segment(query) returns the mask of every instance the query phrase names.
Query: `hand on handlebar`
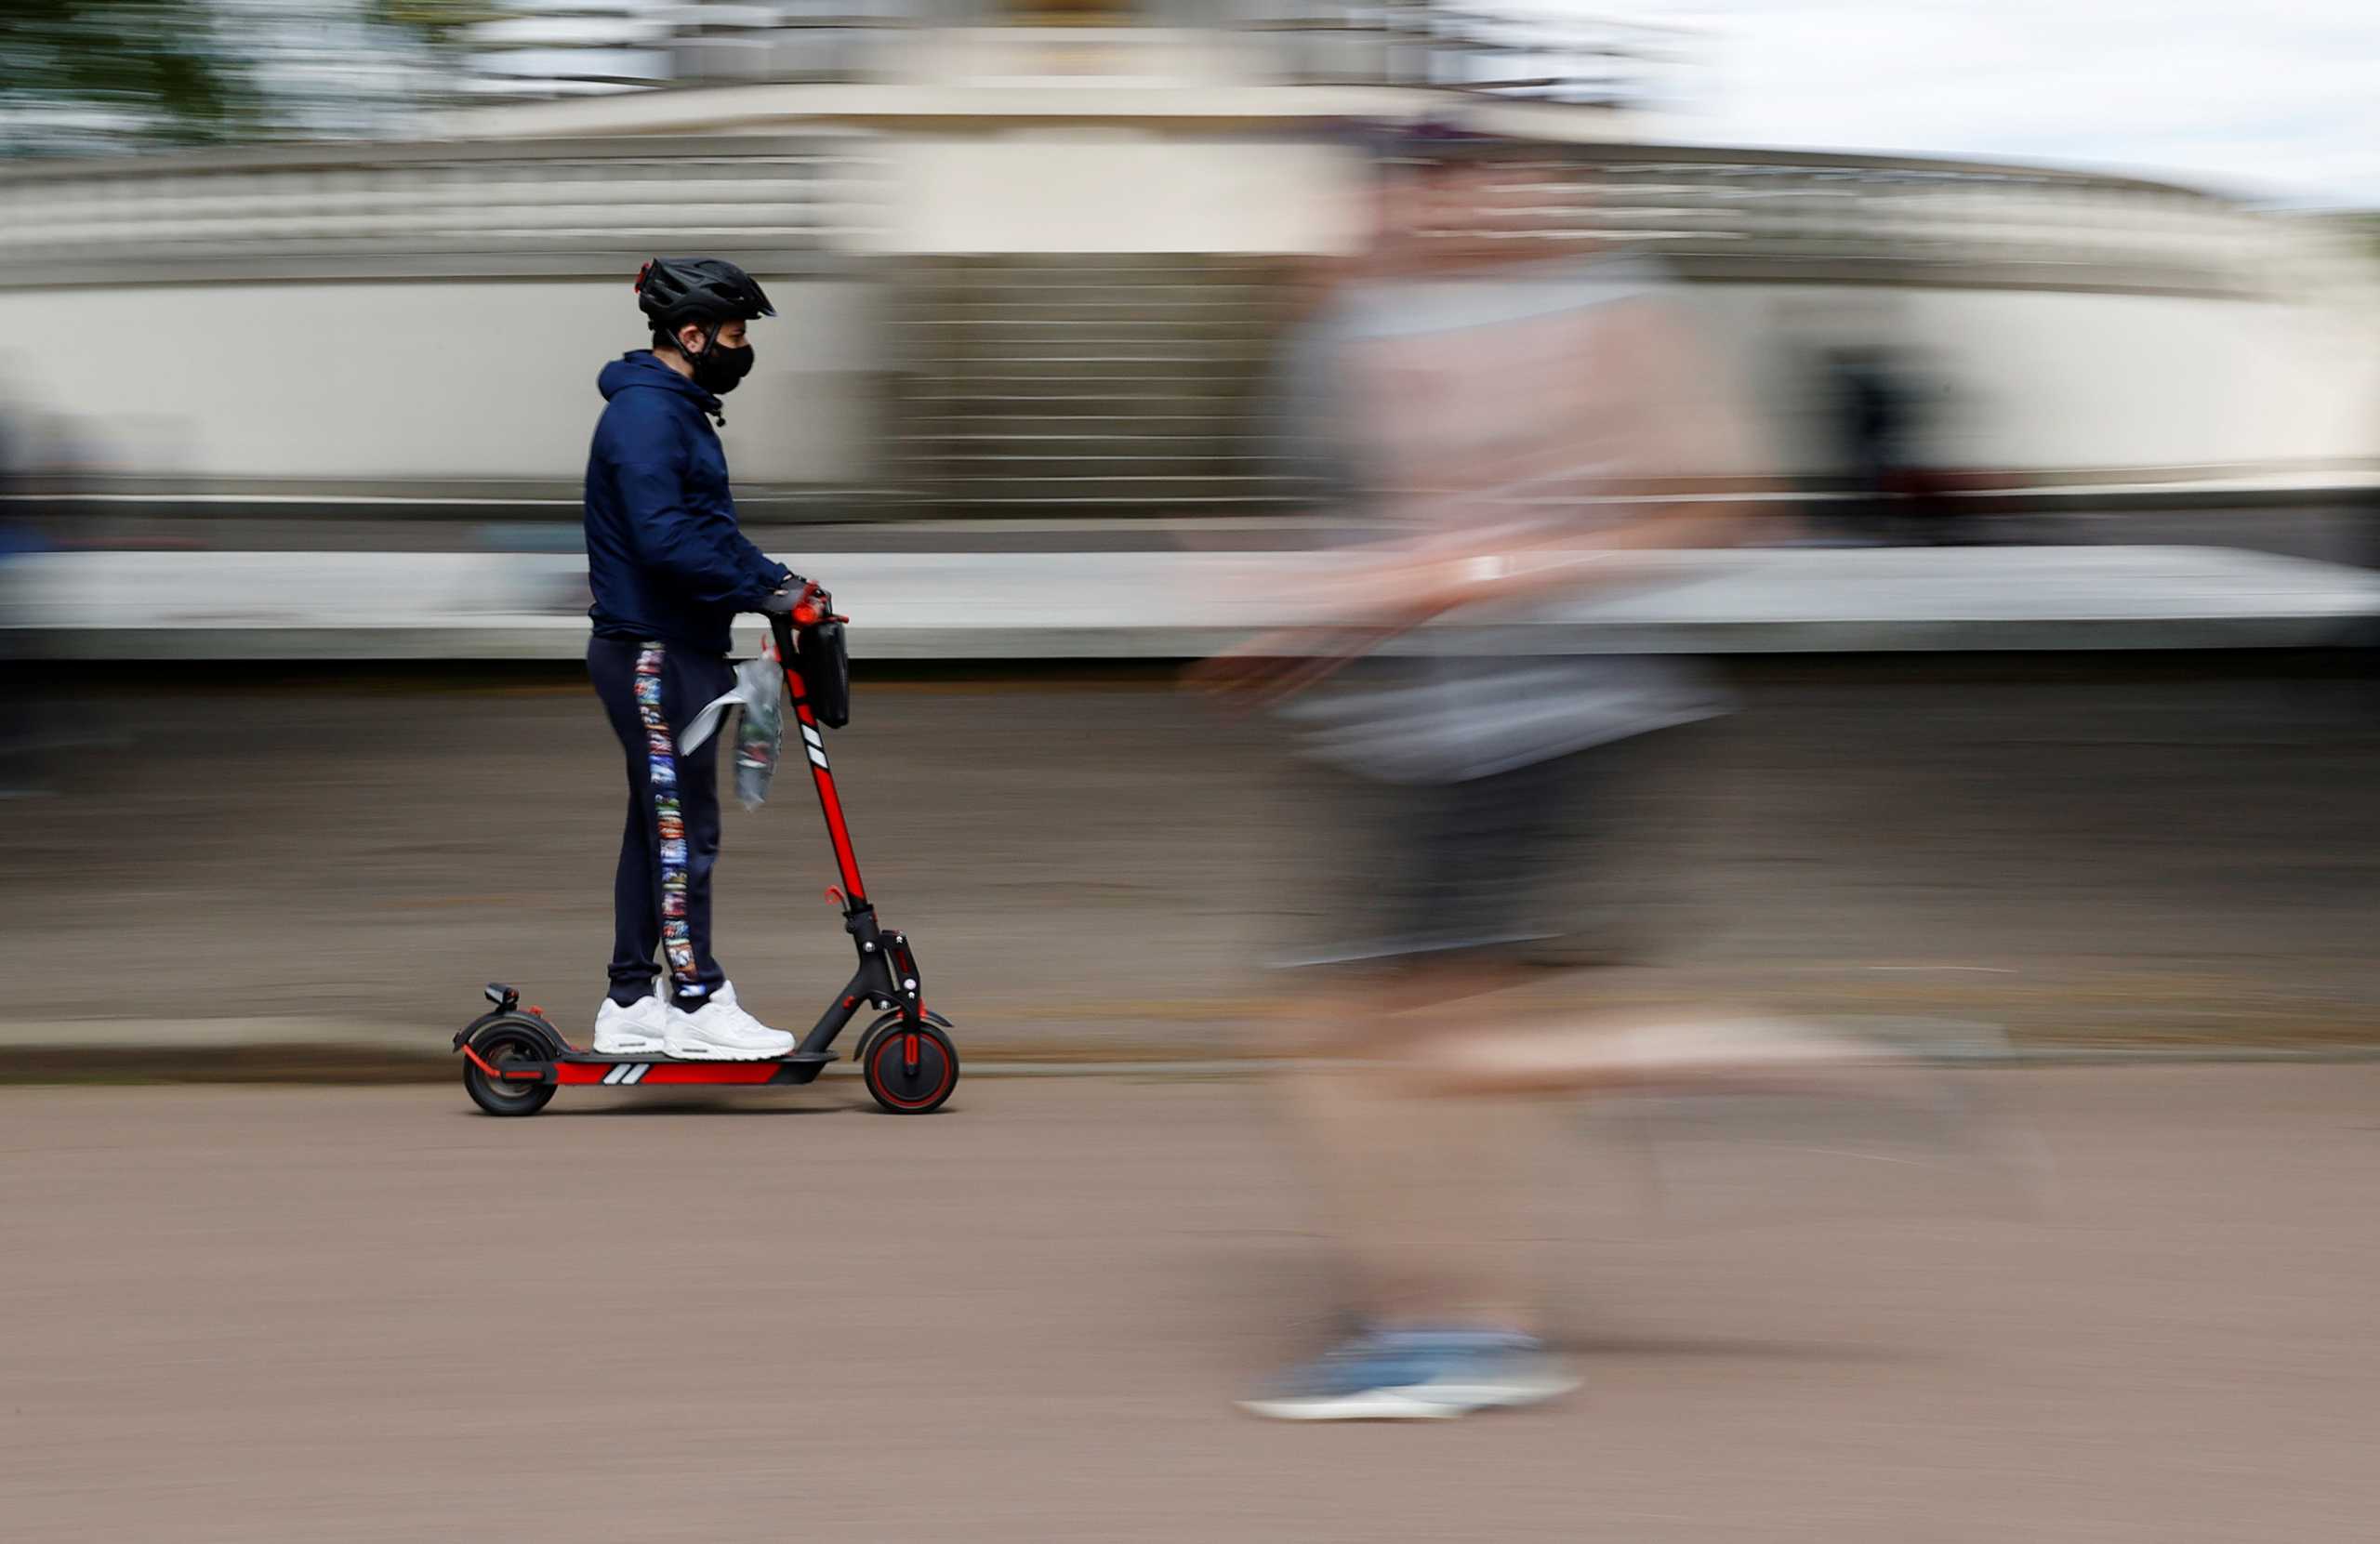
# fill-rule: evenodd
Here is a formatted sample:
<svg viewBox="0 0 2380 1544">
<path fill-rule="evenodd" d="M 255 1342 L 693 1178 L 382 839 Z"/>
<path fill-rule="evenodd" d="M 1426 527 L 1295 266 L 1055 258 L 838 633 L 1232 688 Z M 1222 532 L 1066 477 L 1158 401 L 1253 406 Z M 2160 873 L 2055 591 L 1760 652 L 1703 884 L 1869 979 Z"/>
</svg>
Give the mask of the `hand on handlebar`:
<svg viewBox="0 0 2380 1544">
<path fill-rule="evenodd" d="M 831 595 L 820 585 L 797 575 L 767 598 L 760 608 L 764 614 L 786 617 L 796 626 L 813 626 L 823 622 L 847 620 L 834 614 Z"/>
<path fill-rule="evenodd" d="M 823 588 L 813 581 L 795 574 L 763 600 L 759 608 L 765 615 L 790 615 L 804 603 L 825 595 Z"/>
</svg>

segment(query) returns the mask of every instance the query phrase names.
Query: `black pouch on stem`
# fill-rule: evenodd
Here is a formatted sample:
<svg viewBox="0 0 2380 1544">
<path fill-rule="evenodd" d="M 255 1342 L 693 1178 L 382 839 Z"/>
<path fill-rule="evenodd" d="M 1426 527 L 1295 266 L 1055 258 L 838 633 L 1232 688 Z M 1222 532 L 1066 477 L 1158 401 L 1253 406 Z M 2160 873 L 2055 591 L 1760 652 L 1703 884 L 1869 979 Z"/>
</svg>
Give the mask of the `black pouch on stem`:
<svg viewBox="0 0 2380 1544">
<path fill-rule="evenodd" d="M 844 626 L 839 622 L 826 622 L 800 631 L 797 646 L 795 666 L 813 713 L 826 727 L 840 729 L 848 723 L 850 712 L 849 666 Z"/>
</svg>

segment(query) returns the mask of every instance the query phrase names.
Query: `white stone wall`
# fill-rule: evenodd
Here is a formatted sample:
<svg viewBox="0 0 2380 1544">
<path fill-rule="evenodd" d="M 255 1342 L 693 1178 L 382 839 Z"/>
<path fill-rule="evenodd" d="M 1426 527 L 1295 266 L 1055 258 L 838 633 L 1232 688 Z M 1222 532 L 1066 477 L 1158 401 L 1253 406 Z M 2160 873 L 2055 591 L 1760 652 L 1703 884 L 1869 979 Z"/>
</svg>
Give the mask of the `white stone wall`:
<svg viewBox="0 0 2380 1544">
<path fill-rule="evenodd" d="M 2230 473 L 2316 479 L 2380 454 L 2380 313 L 2349 297 L 2294 303 L 2220 297 L 1939 287 L 1855 293 L 1839 285 L 1699 285 L 1686 293 L 1710 345 L 1747 387 L 1783 465 L 1798 473 L 1831 469 L 1815 357 L 1832 341 L 1878 342 L 1904 350 L 1937 392 L 1925 449 L 1943 467 L 2051 474 L 2072 470 Z"/>
<path fill-rule="evenodd" d="M 2156 190 L 2067 188 L 2052 210 L 2108 208 L 2109 221 L 2188 218 L 2254 256 L 2255 289 L 2118 294 L 2098 278 L 2064 290 L 1933 273 L 1924 283 L 1859 284 L 1857 262 L 1818 276 L 1780 258 L 1776 280 L 1760 277 L 1761 241 L 1742 242 L 1753 262 L 1690 292 L 1714 352 L 1757 403 L 1779 463 L 1795 472 L 1824 470 L 1830 455 L 1809 360 L 1825 342 L 1857 338 L 1908 350 L 1943 391 L 1932 453 L 1942 465 L 2048 475 L 2063 470 L 2231 471 L 2314 479 L 2380 451 L 2380 318 L 2369 280 L 2320 244 L 2207 202 L 2168 215 Z M 627 275 L 488 278 L 403 278 L 403 258 L 341 280 L 245 277 L 239 261 L 215 257 L 188 283 L 110 280 L 81 288 L 0 288 L 0 393 L 71 421 L 103 469 L 192 478 L 570 481 L 579 475 L 601 363 L 641 340 Z M 756 482 L 867 483 L 877 470 L 892 329 L 871 261 L 930 253 L 1328 251 L 1344 246 L 1360 227 L 1355 163 L 1342 152 L 1278 139 L 1101 127 L 907 135 L 871 140 L 869 217 L 828 221 L 821 233 L 834 277 L 765 278 L 784 314 L 755 330 L 761 365 L 732 403 L 727 435 L 738 478 Z M 468 274 L 469 208 L 441 262 Z"/>
<path fill-rule="evenodd" d="M 602 403 L 594 380 L 603 363 L 646 339 L 626 275 L 604 283 L 578 280 L 215 284 L 125 287 L 89 293 L 0 289 L 0 335 L 19 345 L 0 354 L 7 396 L 69 419 L 103 470 L 153 475 L 306 480 L 573 479 L 583 470 L 588 434 Z M 874 289 L 861 282 L 783 281 L 762 275 L 781 315 L 754 324 L 757 369 L 729 402 L 725 432 L 733 466 L 743 482 L 851 482 L 866 479 L 879 432 L 873 372 L 881 367 Z M 72 347 L 34 347 L 67 329 Z"/>
</svg>

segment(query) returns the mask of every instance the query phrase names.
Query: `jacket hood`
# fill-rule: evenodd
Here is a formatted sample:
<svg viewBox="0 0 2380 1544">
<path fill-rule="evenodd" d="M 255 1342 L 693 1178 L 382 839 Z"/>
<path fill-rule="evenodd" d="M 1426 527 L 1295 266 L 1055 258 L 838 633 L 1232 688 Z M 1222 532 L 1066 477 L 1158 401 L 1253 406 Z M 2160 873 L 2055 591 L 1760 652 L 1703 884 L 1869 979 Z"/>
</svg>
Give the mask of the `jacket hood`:
<svg viewBox="0 0 2380 1544">
<path fill-rule="evenodd" d="M 637 350 L 607 363 L 599 373 L 598 388 L 607 402 L 616 397 L 621 391 L 633 389 L 650 389 L 674 392 L 690 399 L 706 413 L 716 413 L 721 405 L 718 398 L 664 363 L 649 350 Z"/>
</svg>

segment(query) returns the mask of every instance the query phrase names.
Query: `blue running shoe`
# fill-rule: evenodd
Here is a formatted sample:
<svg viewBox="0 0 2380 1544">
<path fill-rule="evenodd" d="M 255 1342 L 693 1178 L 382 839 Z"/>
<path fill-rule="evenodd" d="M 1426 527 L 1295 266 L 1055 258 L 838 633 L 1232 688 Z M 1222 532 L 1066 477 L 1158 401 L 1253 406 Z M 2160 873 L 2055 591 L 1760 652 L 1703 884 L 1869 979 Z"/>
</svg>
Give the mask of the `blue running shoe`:
<svg viewBox="0 0 2380 1544">
<path fill-rule="evenodd" d="M 1511 1331 L 1474 1329 L 1396 1329 L 1375 1331 L 1346 1341 L 1316 1360 L 1289 1371 L 1257 1397 L 1239 1402 L 1243 1410 L 1272 1419 L 1297 1420 L 1409 1419 L 1452 1419 L 1482 1408 L 1519 1406 L 1554 1399 L 1578 1385 L 1533 1337 Z"/>
</svg>

